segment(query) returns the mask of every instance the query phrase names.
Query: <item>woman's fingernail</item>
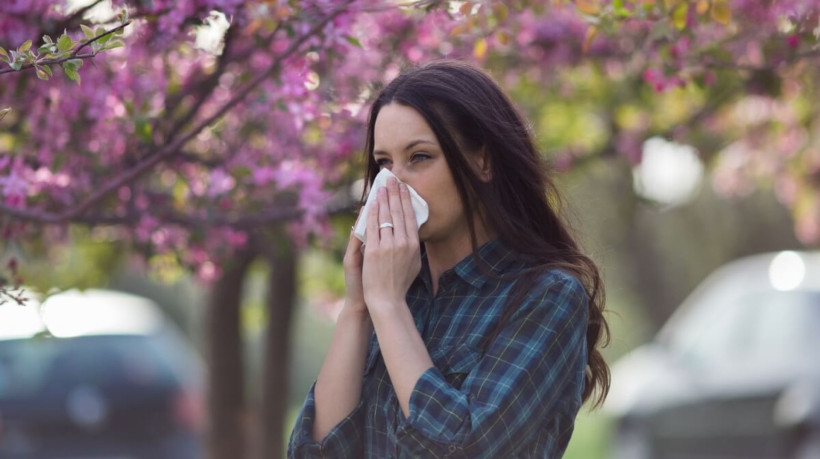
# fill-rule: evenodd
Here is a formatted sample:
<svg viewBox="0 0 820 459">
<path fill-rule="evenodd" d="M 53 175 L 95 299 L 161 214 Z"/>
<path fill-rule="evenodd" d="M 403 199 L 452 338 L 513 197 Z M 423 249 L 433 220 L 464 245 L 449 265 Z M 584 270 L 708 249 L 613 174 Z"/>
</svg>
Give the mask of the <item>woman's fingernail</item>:
<svg viewBox="0 0 820 459">
<path fill-rule="evenodd" d="M 407 186 L 405 183 L 400 183 L 399 185 L 400 189 L 402 192 L 406 192 L 408 191 Z"/>
</svg>

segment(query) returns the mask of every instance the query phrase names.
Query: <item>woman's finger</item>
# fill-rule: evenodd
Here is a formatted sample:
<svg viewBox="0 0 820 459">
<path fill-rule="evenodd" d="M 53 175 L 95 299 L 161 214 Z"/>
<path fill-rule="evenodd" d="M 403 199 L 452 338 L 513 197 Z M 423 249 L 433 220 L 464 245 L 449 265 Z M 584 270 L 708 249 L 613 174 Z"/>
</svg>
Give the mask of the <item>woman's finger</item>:
<svg viewBox="0 0 820 459">
<path fill-rule="evenodd" d="M 366 246 L 371 247 L 377 247 L 379 244 L 378 218 L 379 200 L 377 199 L 369 206 L 366 223 Z"/>
<path fill-rule="evenodd" d="M 389 178 L 387 182 L 388 198 L 391 220 L 394 226 L 393 231 L 393 236 L 395 240 L 406 240 L 406 230 L 405 217 L 397 180 L 393 178 Z"/>
<path fill-rule="evenodd" d="M 383 245 L 383 243 L 392 244 L 393 238 L 393 227 L 382 227 L 383 224 L 388 223 L 395 226 L 391 213 L 387 195 L 387 188 L 384 187 L 378 190 L 378 201 L 379 205 L 378 216 L 379 214 L 378 223 L 378 229 L 380 245 Z"/>
</svg>

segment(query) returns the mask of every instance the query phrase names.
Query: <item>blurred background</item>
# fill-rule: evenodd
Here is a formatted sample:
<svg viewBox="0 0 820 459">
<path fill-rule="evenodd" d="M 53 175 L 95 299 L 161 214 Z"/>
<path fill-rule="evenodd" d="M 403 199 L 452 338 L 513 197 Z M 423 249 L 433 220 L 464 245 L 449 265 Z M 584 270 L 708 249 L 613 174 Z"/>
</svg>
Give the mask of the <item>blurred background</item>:
<svg viewBox="0 0 820 459">
<path fill-rule="evenodd" d="M 363 125 L 371 95 L 405 67 L 441 57 L 469 60 L 492 73 L 527 117 L 563 195 L 563 213 L 604 275 L 612 339 L 604 354 L 613 365 L 613 392 L 602 410 L 581 409 L 566 458 L 710 457 L 820 458 L 820 370 L 816 362 L 820 267 L 820 150 L 816 87 L 820 6 L 811 1 L 751 2 L 742 0 L 586 1 L 169 1 L 17 0 L 0 5 L 0 345 L 0 458 L 93 457 L 281 457 L 294 420 L 324 358 L 344 292 L 341 262 L 361 187 Z"/>
</svg>

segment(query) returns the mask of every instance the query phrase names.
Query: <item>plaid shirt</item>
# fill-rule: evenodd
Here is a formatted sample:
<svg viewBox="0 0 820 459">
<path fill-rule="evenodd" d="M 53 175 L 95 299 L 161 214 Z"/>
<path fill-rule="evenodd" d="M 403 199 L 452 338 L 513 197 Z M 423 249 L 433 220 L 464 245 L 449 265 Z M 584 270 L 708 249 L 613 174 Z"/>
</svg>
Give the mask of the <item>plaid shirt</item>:
<svg viewBox="0 0 820 459">
<path fill-rule="evenodd" d="M 495 458 L 529 457 L 557 458 L 563 455 L 573 430 L 574 420 L 580 406 L 587 358 L 585 335 L 587 323 L 587 296 L 579 281 L 561 270 L 549 270 L 539 275 L 535 285 L 505 323 L 501 331 L 483 353 L 484 339 L 496 328 L 506 302 L 511 298 L 516 280 L 497 280 L 482 274 L 471 255 L 441 275 L 438 294 L 433 298 L 428 264 L 423 253 L 421 272 L 408 291 L 407 302 L 435 366 L 424 372 L 414 387 L 409 403 L 409 418 L 404 416 L 393 388 L 374 333 L 367 351 L 361 400 L 356 408 L 332 430 L 322 442 L 313 442 L 311 435 L 314 412 L 314 387 L 309 393 L 291 436 L 287 457 L 361 458 L 409 458 L 432 457 Z M 495 274 L 513 274 L 529 266 L 524 259 L 507 248 L 498 238 L 480 246 L 478 253 Z"/>
</svg>

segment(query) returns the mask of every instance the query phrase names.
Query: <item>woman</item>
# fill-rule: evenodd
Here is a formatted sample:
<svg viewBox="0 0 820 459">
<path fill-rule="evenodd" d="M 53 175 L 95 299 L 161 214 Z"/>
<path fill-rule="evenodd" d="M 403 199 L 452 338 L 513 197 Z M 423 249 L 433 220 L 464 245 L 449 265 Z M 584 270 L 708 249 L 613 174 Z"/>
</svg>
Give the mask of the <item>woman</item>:
<svg viewBox="0 0 820 459">
<path fill-rule="evenodd" d="M 598 349 L 609 333 L 602 313 L 604 302 L 597 268 L 581 251 L 552 206 L 558 197 L 524 121 L 489 75 L 464 63 L 443 60 L 404 73 L 383 89 L 372 106 L 367 131 L 367 178 L 372 181 L 381 168 L 389 168 L 402 183 L 390 179 L 367 214 L 366 245 L 351 235 L 345 256 L 346 298 L 327 357 L 294 428 L 289 447 L 289 457 L 463 457 L 467 458 L 560 457 L 567 446 L 579 406 L 597 392 L 596 405 L 603 401 L 609 386 L 609 370 Z M 418 229 L 406 185 L 411 186 L 429 204 L 429 219 Z"/>
</svg>

